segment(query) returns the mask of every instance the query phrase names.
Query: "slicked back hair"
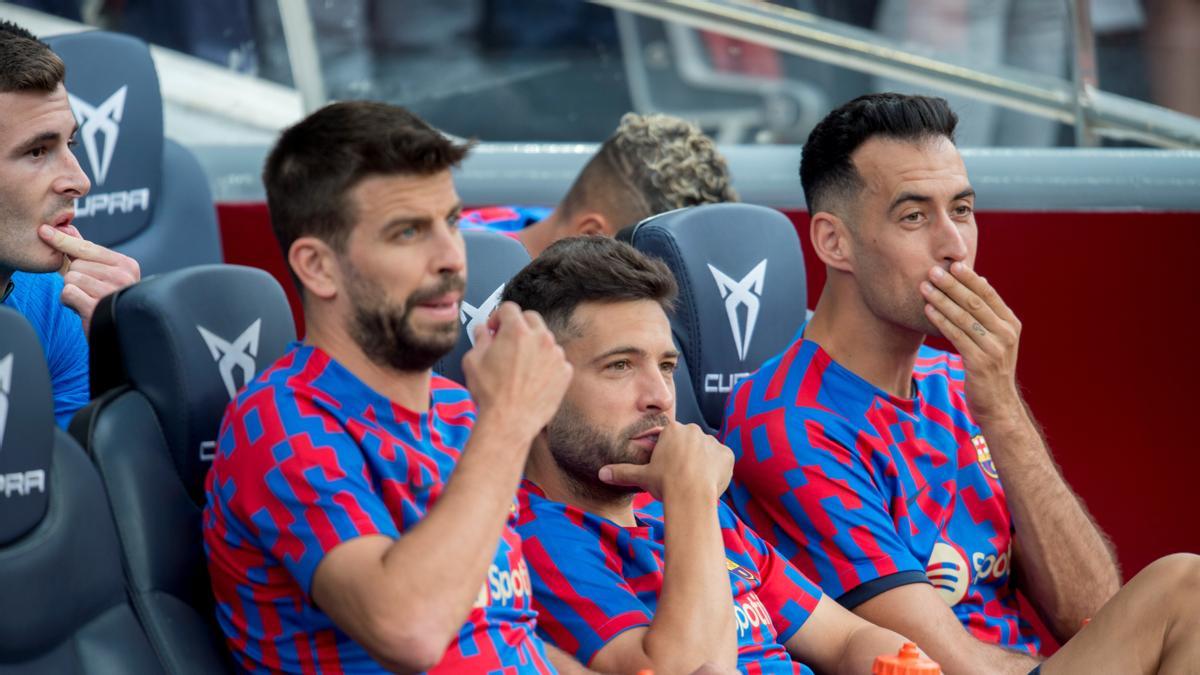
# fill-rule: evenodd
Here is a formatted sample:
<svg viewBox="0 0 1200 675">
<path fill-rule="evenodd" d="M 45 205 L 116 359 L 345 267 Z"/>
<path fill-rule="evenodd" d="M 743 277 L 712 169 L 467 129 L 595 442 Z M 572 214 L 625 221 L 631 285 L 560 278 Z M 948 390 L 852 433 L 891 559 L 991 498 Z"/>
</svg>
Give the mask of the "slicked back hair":
<svg viewBox="0 0 1200 675">
<path fill-rule="evenodd" d="M 876 93 L 858 97 L 832 111 L 812 130 L 804 146 L 800 168 L 800 178 L 809 213 L 832 210 L 838 205 L 851 204 L 865 184 L 850 157 L 868 139 L 879 137 L 895 140 L 917 142 L 943 137 L 953 142 L 958 118 L 943 98 L 893 93 Z"/>
<path fill-rule="evenodd" d="M 0 21 L 0 93 L 25 92 L 49 93 L 55 91 L 65 78 L 65 65 L 59 56 L 27 30 L 9 21 Z"/>
<path fill-rule="evenodd" d="M 571 324 L 572 315 L 580 304 L 588 302 L 610 303 L 643 300 L 654 300 L 669 314 L 673 309 L 677 291 L 677 284 L 671 272 L 663 262 L 645 255 L 626 243 L 608 237 L 592 236 L 562 238 L 550 246 L 509 281 L 502 295 L 502 301 L 515 301 L 522 309 L 538 311 L 561 343 L 577 335 Z"/>
<path fill-rule="evenodd" d="M 738 201 L 726 162 L 711 139 L 696 126 L 682 119 L 662 114 L 643 115 L 628 113 L 623 116 L 615 133 L 606 140 L 585 166 L 563 200 L 563 210 L 569 215 L 581 209 L 597 209 L 607 213 L 618 229 L 634 224 L 651 215 L 698 204 Z"/>
<path fill-rule="evenodd" d="M 470 150 L 470 144 L 456 143 L 404 108 L 379 102 L 351 101 L 327 105 L 283 132 L 267 159 L 263 175 L 272 225 L 285 257 L 294 241 L 302 236 L 314 236 L 328 243 L 335 251 L 342 252 L 357 217 L 349 192 L 363 179 L 373 176 L 408 175 L 421 177 L 433 175 L 458 165 Z"/>
</svg>

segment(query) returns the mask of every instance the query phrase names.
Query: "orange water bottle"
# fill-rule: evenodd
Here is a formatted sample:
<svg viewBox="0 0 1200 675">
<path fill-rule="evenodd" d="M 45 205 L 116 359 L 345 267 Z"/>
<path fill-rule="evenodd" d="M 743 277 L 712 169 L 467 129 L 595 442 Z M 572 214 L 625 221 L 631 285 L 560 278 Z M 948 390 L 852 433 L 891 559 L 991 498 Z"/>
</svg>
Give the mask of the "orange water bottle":
<svg viewBox="0 0 1200 675">
<path fill-rule="evenodd" d="M 941 675 L 941 670 L 938 664 L 922 655 L 914 643 L 909 642 L 904 644 L 897 655 L 880 655 L 875 661 L 872 671 L 872 675 Z"/>
</svg>

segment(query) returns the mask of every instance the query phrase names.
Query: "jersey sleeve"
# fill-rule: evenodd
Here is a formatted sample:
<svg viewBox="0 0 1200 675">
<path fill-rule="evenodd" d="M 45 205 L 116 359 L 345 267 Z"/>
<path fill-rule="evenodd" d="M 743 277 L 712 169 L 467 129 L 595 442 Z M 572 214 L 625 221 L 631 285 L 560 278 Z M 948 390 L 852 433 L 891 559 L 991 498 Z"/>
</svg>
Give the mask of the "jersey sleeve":
<svg viewBox="0 0 1200 675">
<path fill-rule="evenodd" d="M 55 334 L 50 343 L 47 355 L 47 364 L 51 374 L 56 422 L 62 428 L 66 429 L 74 414 L 90 401 L 89 362 L 89 348 L 80 318 L 72 311 L 64 310 L 59 312 L 53 330 Z"/>
<path fill-rule="evenodd" d="M 777 633 L 779 643 L 784 644 L 799 630 L 812 614 L 823 594 L 820 588 L 795 567 L 772 546 L 741 521 L 726 505 L 722 504 L 722 520 L 730 522 L 731 526 L 725 530 L 731 532 L 736 541 L 726 543 L 727 548 L 740 548 L 754 563 L 761 578 L 756 594 L 768 611 Z"/>
<path fill-rule="evenodd" d="M 629 629 L 649 625 L 653 613 L 639 598 L 620 572 L 621 561 L 615 556 L 608 556 L 596 535 L 572 523 L 565 514 L 538 508 L 533 519 L 518 526 L 522 539 L 522 549 L 530 570 L 539 635 L 587 665 L 608 642 Z"/>
<path fill-rule="evenodd" d="M 352 437 L 331 412 L 308 399 L 276 386 L 245 393 L 226 416 L 218 441 L 218 492 L 229 513 L 236 517 L 266 553 L 279 561 L 310 597 L 312 578 L 324 555 L 338 545 L 358 537 L 377 534 L 397 538 L 399 531 L 375 486 L 370 482 L 364 455 Z"/>
<path fill-rule="evenodd" d="M 844 420 L 832 414 L 791 406 L 755 416 L 735 413 L 751 390 L 744 386 L 731 396 L 721 437 L 736 457 L 730 497 L 735 509 L 761 535 L 826 592 L 850 609 L 896 586 L 927 581 L 924 564 L 918 561 L 898 534 L 892 512 L 895 507 L 883 491 L 884 476 L 864 459 L 874 453 L 870 441 Z"/>
</svg>

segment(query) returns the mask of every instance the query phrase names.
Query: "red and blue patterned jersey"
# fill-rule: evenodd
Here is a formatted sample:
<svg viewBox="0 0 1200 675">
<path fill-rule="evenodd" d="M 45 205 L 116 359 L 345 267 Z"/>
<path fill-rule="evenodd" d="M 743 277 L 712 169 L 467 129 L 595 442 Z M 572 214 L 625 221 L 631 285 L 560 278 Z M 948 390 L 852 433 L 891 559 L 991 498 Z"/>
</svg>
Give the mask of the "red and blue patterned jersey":
<svg viewBox="0 0 1200 675">
<path fill-rule="evenodd" d="M 429 411 L 420 414 L 391 403 L 318 348 L 294 343 L 285 355 L 243 390 L 225 411 L 216 456 L 207 478 L 203 533 L 217 606 L 218 621 L 240 668 L 251 672 L 338 673 L 383 672 L 383 668 L 311 601 L 311 584 L 315 570 L 325 554 L 340 543 L 369 534 L 399 538 L 422 519 L 437 500 L 455 466 L 474 423 L 475 409 L 466 391 L 450 381 L 434 376 Z M 528 572 L 515 529 L 515 495 L 512 514 L 474 608 L 434 672 L 551 673 L 529 596 Z"/>
<path fill-rule="evenodd" d="M 547 499 L 539 487 L 527 480 L 519 492 L 521 507 L 517 526 L 530 568 L 539 632 L 549 641 L 588 665 L 604 645 L 628 629 L 649 625 L 656 609 L 663 581 L 665 534 L 660 501 L 646 500 L 644 508 L 635 511 L 637 527 L 625 527 L 575 507 Z M 738 667 L 744 673 L 812 673 L 807 667 L 793 661 L 784 646 L 808 618 L 821 598 L 821 591 L 736 517 L 726 504 L 719 503 L 719 520 L 724 541 L 738 633 Z"/>
<path fill-rule="evenodd" d="M 464 210 L 460 222 L 460 228 L 465 229 L 484 229 L 501 233 L 515 233 L 546 218 L 553 210 L 552 208 L 531 206 L 495 206 Z"/>
<path fill-rule="evenodd" d="M 1003 489 L 983 436 L 967 411 L 961 357 L 922 346 L 912 377 L 917 397 L 905 400 L 887 394 L 837 363 L 814 342 L 800 339 L 734 388 L 728 400 L 722 438 L 735 455 L 734 477 L 726 497 L 749 524 L 841 604 L 852 608 L 881 593 L 908 583 L 930 582 L 972 635 L 989 643 L 1036 653 L 1040 645 L 1030 626 L 1020 618 L 1011 572 L 1013 528 Z"/>
</svg>

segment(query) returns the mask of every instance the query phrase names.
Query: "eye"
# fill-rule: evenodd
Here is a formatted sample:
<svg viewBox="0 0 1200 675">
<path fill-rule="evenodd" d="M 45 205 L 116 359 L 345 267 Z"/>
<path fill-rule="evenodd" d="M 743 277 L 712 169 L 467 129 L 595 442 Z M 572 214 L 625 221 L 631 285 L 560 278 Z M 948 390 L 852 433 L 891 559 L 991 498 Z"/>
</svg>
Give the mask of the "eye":
<svg viewBox="0 0 1200 675">
<path fill-rule="evenodd" d="M 447 224 L 449 228 L 454 229 L 458 229 L 460 225 L 462 218 L 460 213 L 456 213 L 447 218 Z"/>
<path fill-rule="evenodd" d="M 972 206 L 967 204 L 961 204 L 954 208 L 955 215 L 962 217 L 965 217 L 969 215 L 973 212 Z"/>
<path fill-rule="evenodd" d="M 666 361 L 660 364 L 660 368 L 664 373 L 673 374 L 677 367 L 677 363 L 673 361 Z"/>
<path fill-rule="evenodd" d="M 27 153 L 34 159 L 38 159 L 44 156 L 47 152 L 46 146 L 37 146 L 33 148 Z"/>
<path fill-rule="evenodd" d="M 632 368 L 632 363 L 627 358 L 607 364 L 606 369 L 616 372 L 625 372 Z"/>
<path fill-rule="evenodd" d="M 919 223 L 923 220 L 924 214 L 918 210 L 904 215 L 901 217 L 901 221 L 908 224 L 915 224 Z"/>
<path fill-rule="evenodd" d="M 413 240 L 419 233 L 419 229 L 414 226 L 408 226 L 395 230 L 393 239 L 402 240 Z"/>
</svg>

